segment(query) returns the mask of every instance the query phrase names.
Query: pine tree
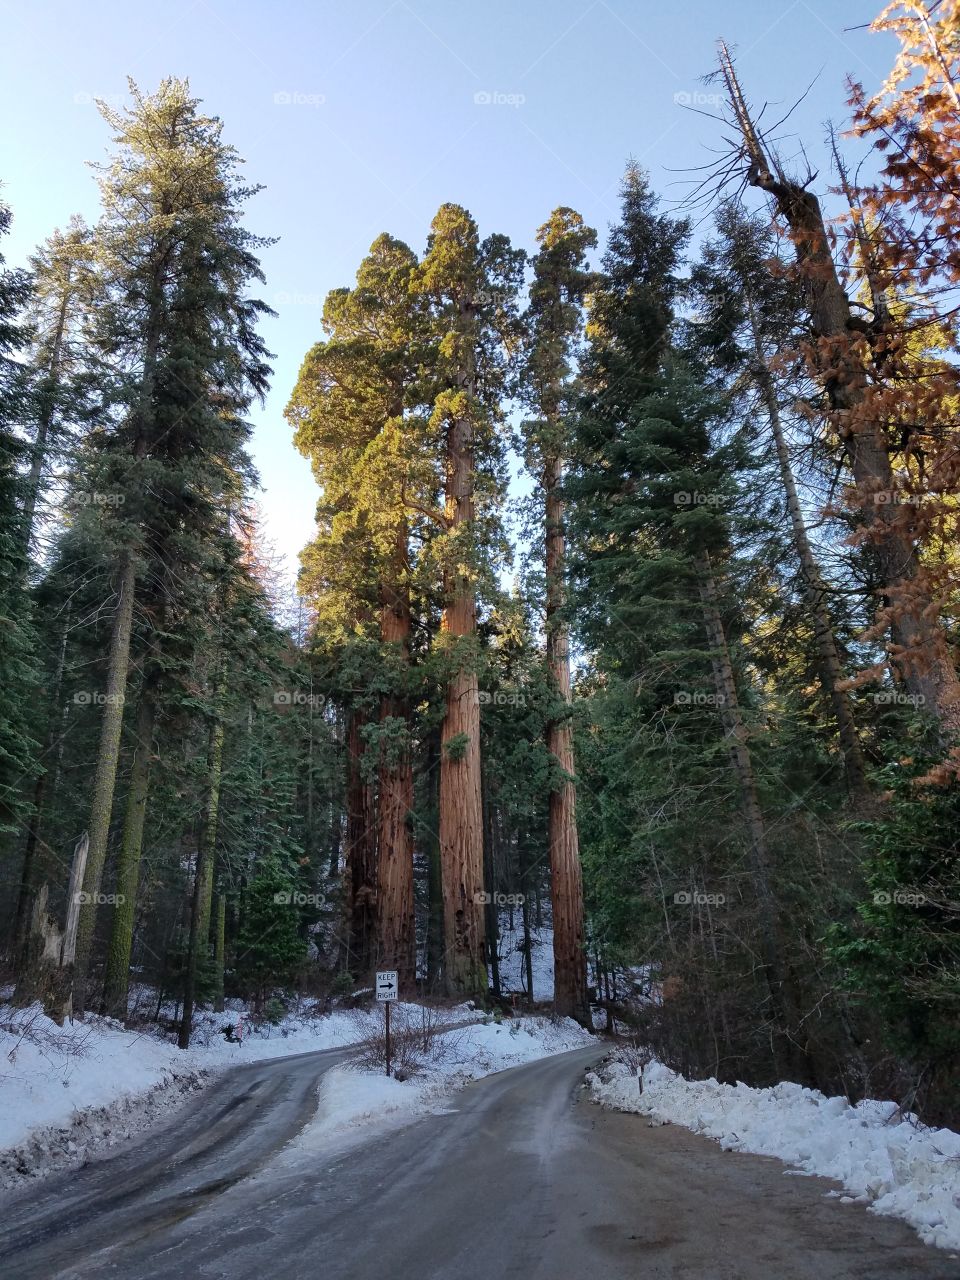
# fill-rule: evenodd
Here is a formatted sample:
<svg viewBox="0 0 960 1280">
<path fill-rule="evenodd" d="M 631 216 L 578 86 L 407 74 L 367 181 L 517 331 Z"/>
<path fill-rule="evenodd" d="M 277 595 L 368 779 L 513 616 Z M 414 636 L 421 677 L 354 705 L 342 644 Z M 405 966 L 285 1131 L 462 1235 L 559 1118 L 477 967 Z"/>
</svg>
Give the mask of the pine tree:
<svg viewBox="0 0 960 1280">
<path fill-rule="evenodd" d="M 631 661 L 657 665 L 660 685 L 683 667 L 708 677 L 711 693 L 694 684 L 672 688 L 674 706 L 713 706 L 738 793 L 744 843 L 755 902 L 766 1014 L 781 1069 L 804 1070 L 793 1051 L 791 1036 L 798 1020 L 781 952 L 779 916 L 770 851 L 746 720 L 742 709 L 726 626 L 719 580 L 734 556 L 728 508 L 735 496 L 737 471 L 745 464 L 740 438 L 722 439 L 729 406 L 701 386 L 695 374 L 671 348 L 671 305 L 679 293 L 677 270 L 687 227 L 659 214 L 644 176 L 631 169 L 624 184 L 622 220 L 612 233 L 591 313 L 590 350 L 584 362 L 585 400 L 577 426 L 576 468 L 571 480 L 585 591 L 602 602 L 596 624 L 601 640 Z M 602 635 L 612 627 L 629 639 L 612 643 Z M 635 667 L 623 673 L 638 680 Z"/>
<path fill-rule="evenodd" d="M 93 339 L 109 427 L 90 436 L 83 481 L 114 502 L 105 508 L 104 535 L 115 548 L 115 609 L 101 738 L 91 804 L 90 843 L 84 886 L 89 900 L 81 914 L 77 951 L 76 1008 L 82 1013 L 95 918 L 95 900 L 104 866 L 118 764 L 138 577 L 143 577 L 154 546 L 184 527 L 195 537 L 215 528 L 224 504 L 236 497 L 237 477 L 247 466 L 242 451 L 248 428 L 242 417 L 253 395 L 263 394 L 269 370 L 254 324 L 265 307 L 243 295 L 248 280 L 262 278 L 254 251 L 261 244 L 239 224 L 240 208 L 253 191 L 236 182 L 237 154 L 221 140 L 221 122 L 201 115 L 186 83 L 170 79 L 148 98 L 131 82 L 132 108 L 124 113 L 103 106 L 102 113 L 114 130 L 118 156 L 100 177 L 104 214 L 92 240 L 98 283 Z"/>
<path fill-rule="evenodd" d="M 31 283 L 28 272 L 7 268 L 0 254 L 0 669 L 3 673 L 4 694 L 0 715 L 0 835 L 15 831 L 29 812 L 31 780 L 39 769 L 38 745 L 32 734 L 29 711 L 36 679 L 35 648 L 30 601 L 26 591 L 25 509 L 27 494 L 22 476 L 24 452 L 20 433 L 27 396 L 27 372 L 15 357 L 28 338 L 19 317 L 30 297 Z M 8 233 L 12 217 L 9 208 L 0 202 L 0 238 Z"/>
<path fill-rule="evenodd" d="M 33 423 L 29 471 L 25 479 L 24 532 L 28 548 L 34 539 L 37 516 L 53 462 L 62 459 L 68 446 L 71 429 L 83 417 L 86 397 L 83 385 L 84 361 L 83 333 L 92 282 L 90 270 L 90 232 L 81 219 L 74 217 L 66 233 L 57 230 L 29 261 L 34 283 L 31 313 L 33 336 L 30 358 L 33 373 L 31 393 Z"/>
<path fill-rule="evenodd" d="M 868 793 L 863 755 L 848 691 L 843 686 L 845 674 L 829 608 L 829 589 L 813 552 L 790 457 L 773 360 L 796 339 L 798 313 L 802 302 L 795 287 L 783 275 L 777 276 L 770 268 L 775 248 L 771 229 L 761 219 L 750 217 L 731 202 L 723 207 L 717 218 L 718 240 L 708 245 L 691 278 L 695 310 L 692 336 L 698 354 L 732 395 L 751 389 L 759 404 L 743 405 L 744 420 L 756 421 L 756 409 L 764 415 L 774 446 L 804 597 L 813 627 L 819 659 L 821 684 L 832 708 L 851 794 L 861 802 Z"/>
</svg>

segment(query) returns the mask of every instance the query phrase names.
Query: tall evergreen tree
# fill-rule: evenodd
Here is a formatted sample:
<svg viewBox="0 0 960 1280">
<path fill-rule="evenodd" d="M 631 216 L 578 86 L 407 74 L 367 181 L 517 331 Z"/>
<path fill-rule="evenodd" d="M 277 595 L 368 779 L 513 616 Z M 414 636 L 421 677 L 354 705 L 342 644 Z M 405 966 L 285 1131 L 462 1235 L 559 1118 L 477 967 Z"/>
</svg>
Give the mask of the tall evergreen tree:
<svg viewBox="0 0 960 1280">
<path fill-rule="evenodd" d="M 437 357 L 436 391 L 433 397 L 431 423 L 445 445 L 443 530 L 436 547 L 443 577 L 442 648 L 449 672 L 441 737 L 439 809 L 439 837 L 444 907 L 444 984 L 449 995 L 478 996 L 487 990 L 483 908 L 483 830 L 481 797 L 480 714 L 477 668 L 477 596 L 485 558 L 489 555 L 491 522 L 498 497 L 496 426 L 501 418 L 505 368 L 503 340 L 515 321 L 515 303 L 522 257 L 499 235 L 481 242 L 474 220 L 462 206 L 443 204 L 433 221 L 427 251 L 416 278 L 416 290 L 427 309 Z M 485 471 L 491 479 L 478 494 L 478 474 Z"/>
<path fill-rule="evenodd" d="M 25 516 L 26 490 L 22 476 L 24 449 L 20 432 L 27 387 L 25 369 L 16 357 L 29 337 L 20 317 L 31 293 L 31 280 L 27 272 L 6 267 L 0 254 L 0 669 L 3 673 L 4 694 L 0 715 L 0 837 L 16 830 L 29 811 L 30 781 L 39 768 L 38 747 L 31 730 L 29 711 L 35 678 L 35 642 L 31 621 L 32 610 L 26 588 Z M 8 233 L 12 217 L 8 207 L 0 202 L 0 238 Z"/>
<path fill-rule="evenodd" d="M 524 425 L 528 465 L 537 477 L 542 490 L 544 514 L 546 660 L 559 708 L 547 727 L 547 747 L 561 774 L 551 793 L 548 823 L 554 934 L 555 1009 L 590 1026 L 587 991 L 582 879 L 576 819 L 568 620 L 565 607 L 567 568 L 564 506 L 560 488 L 568 449 L 569 417 L 574 389 L 572 363 L 581 333 L 583 301 L 593 279 L 586 267 L 586 251 L 596 244 L 596 235 L 571 208 L 558 208 L 538 233 L 539 251 L 533 260 L 534 275 L 526 318 L 529 342 L 524 378 L 529 405 L 537 417 Z"/>
<path fill-rule="evenodd" d="M 81 915 L 77 949 L 76 1008 L 82 1013 L 95 918 L 95 904 L 105 861 L 119 754 L 137 587 L 156 547 L 172 529 L 197 537 L 216 528 L 225 504 L 236 498 L 239 474 L 248 467 L 242 450 L 249 428 L 242 417 L 253 396 L 263 394 L 268 374 L 264 347 L 254 327 L 265 306 L 244 296 L 248 281 L 262 278 L 254 250 L 262 244 L 240 225 L 241 207 L 254 190 L 237 182 L 237 153 L 221 140 L 222 123 L 202 115 L 185 82 L 169 79 L 149 98 L 131 82 L 132 108 L 124 112 L 103 106 L 102 113 L 114 130 L 117 155 L 100 177 L 104 213 L 92 241 L 99 279 L 93 342 L 98 358 L 108 425 L 91 435 L 82 478 L 92 492 L 105 495 L 103 533 L 114 549 L 115 604 L 101 737 L 90 812 L 90 846 L 84 883 L 88 899 Z"/>
<path fill-rule="evenodd" d="M 772 230 L 765 221 L 747 215 L 732 202 L 725 205 L 716 219 L 719 239 L 707 246 L 691 277 L 694 309 L 693 341 L 709 372 L 732 394 L 745 398 L 742 411 L 746 420 L 757 421 L 758 411 L 772 440 L 790 526 L 801 587 L 815 635 L 822 687 L 833 713 L 851 794 L 862 802 L 868 793 L 864 758 L 853 713 L 851 697 L 842 684 L 846 676 L 830 610 L 830 590 L 815 557 L 791 461 L 777 379 L 772 365 L 777 355 L 798 341 L 798 314 L 803 302 L 793 281 L 771 269 L 775 248 Z"/>
<path fill-rule="evenodd" d="M 410 992 L 416 979 L 413 886 L 413 766 L 411 750 L 410 657 L 412 620 L 410 531 L 412 522 L 432 528 L 436 520 L 436 475 L 426 438 L 426 421 L 417 399 L 420 321 L 411 286 L 417 258 L 407 246 L 384 234 L 375 241 L 359 269 L 355 289 L 334 290 L 327 299 L 323 321 L 330 337 L 308 353 L 287 411 L 298 447 L 310 458 L 323 494 L 318 514 L 322 527 L 304 559 L 306 589 L 316 596 L 319 628 L 329 627 L 342 609 L 379 649 L 378 670 L 369 675 L 381 692 L 374 720 L 356 699 L 348 709 L 350 828 L 348 838 L 355 956 L 362 972 L 374 962 L 397 970 L 403 993 Z M 361 761 L 367 747 L 377 748 L 377 813 L 375 827 Z"/>
<path fill-rule="evenodd" d="M 29 355 L 32 372 L 30 404 L 30 464 L 25 480 L 24 515 L 24 535 L 29 545 L 34 539 L 37 520 L 42 511 L 43 492 L 55 463 L 63 460 L 71 431 L 84 416 L 85 398 L 84 330 L 89 320 L 89 303 L 93 281 L 90 260 L 90 232 L 81 219 L 74 217 L 66 232 L 56 231 L 32 258 L 30 263 L 34 284 L 31 312 L 33 338 Z"/>
</svg>

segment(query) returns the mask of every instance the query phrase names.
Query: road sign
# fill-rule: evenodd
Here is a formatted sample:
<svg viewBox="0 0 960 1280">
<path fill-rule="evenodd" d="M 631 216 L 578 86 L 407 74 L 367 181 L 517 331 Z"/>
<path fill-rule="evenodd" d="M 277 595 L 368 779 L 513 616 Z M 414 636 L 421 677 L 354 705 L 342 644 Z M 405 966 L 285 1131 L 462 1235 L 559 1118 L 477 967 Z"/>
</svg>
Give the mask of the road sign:
<svg viewBox="0 0 960 1280">
<path fill-rule="evenodd" d="M 398 1000 L 398 971 L 377 971 L 376 976 L 376 1000 L 390 1002 Z"/>
<path fill-rule="evenodd" d="M 398 971 L 377 971 L 375 977 L 375 992 L 377 1001 L 385 1003 L 385 1062 L 387 1075 L 391 1075 L 390 1008 L 390 1004 L 398 1000 Z"/>
</svg>

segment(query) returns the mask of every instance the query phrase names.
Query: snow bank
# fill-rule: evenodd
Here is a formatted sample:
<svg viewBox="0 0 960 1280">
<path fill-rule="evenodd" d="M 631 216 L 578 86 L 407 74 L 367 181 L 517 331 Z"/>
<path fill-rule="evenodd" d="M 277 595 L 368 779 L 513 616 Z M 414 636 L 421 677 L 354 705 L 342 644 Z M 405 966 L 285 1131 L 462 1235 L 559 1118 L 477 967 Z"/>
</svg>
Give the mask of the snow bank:
<svg viewBox="0 0 960 1280">
<path fill-rule="evenodd" d="M 21 1010 L 5 1010 L 0 1037 L 0 1151 L 20 1146 L 34 1130 L 54 1126 L 73 1127 L 80 1111 L 114 1106 L 153 1090 L 195 1081 L 200 1064 L 193 1057 L 178 1053 L 175 1047 L 149 1035 L 133 1034 L 108 1018 L 59 1028 L 35 1006 Z"/>
<path fill-rule="evenodd" d="M 437 1092 L 433 1081 L 422 1078 L 400 1082 L 381 1073 L 344 1066 L 331 1069 L 322 1076 L 318 1093 L 318 1108 L 311 1121 L 291 1145 L 290 1157 L 295 1158 L 301 1152 L 329 1152 L 333 1149 L 368 1136 L 371 1129 L 383 1130 L 416 1118 L 432 1109 L 437 1099 Z"/>
<path fill-rule="evenodd" d="M 196 1018 L 189 1054 L 204 1068 L 217 1068 L 330 1048 L 338 1048 L 354 1043 L 379 1025 L 377 1010 L 336 1010 L 327 1014 L 287 1013 L 276 1026 L 265 1022 L 256 1027 L 251 1026 L 247 1012 L 243 1008 L 216 1014 L 204 1012 Z M 241 1016 L 243 1020 L 242 1042 L 228 1041 L 224 1035 L 224 1027 L 236 1027 Z M 399 1017 L 419 1010 L 419 1006 L 397 1003 L 395 1009 Z"/>
<path fill-rule="evenodd" d="M 867 1203 L 872 1212 L 900 1218 L 911 1224 L 926 1243 L 949 1249 L 960 1249 L 960 1133 L 920 1125 L 913 1116 L 902 1116 L 895 1103 L 869 1100 L 852 1107 L 844 1098 L 830 1097 L 790 1082 L 763 1089 L 719 1084 L 716 1080 L 688 1081 L 656 1061 L 644 1070 L 644 1090 L 640 1095 L 637 1078 L 624 1064 L 614 1063 L 587 1077 L 594 1100 L 606 1107 L 648 1115 L 655 1124 L 674 1123 L 718 1141 L 724 1149 L 777 1157 L 807 1174 L 828 1177 L 843 1184 L 845 1201 Z"/>
<path fill-rule="evenodd" d="M 449 1034 L 450 1049 L 437 1071 L 457 1079 L 475 1079 L 516 1065 L 597 1043 L 596 1039 L 571 1019 L 553 1019 L 542 1017 L 525 1017 L 498 1024 L 491 1021 L 467 1027 Z"/>
<path fill-rule="evenodd" d="M 241 1044 L 224 1039 L 223 1027 L 236 1025 L 242 1011 L 199 1014 L 190 1050 L 183 1052 L 155 1029 L 137 1034 L 110 1018 L 89 1017 L 87 1021 L 58 1027 L 35 1005 L 23 1010 L 0 1006 L 0 1180 L 8 1181 L 64 1163 L 77 1164 L 93 1151 L 112 1146 L 149 1125 L 200 1087 L 207 1076 L 235 1065 L 352 1044 L 378 1026 L 376 1011 L 340 1010 L 318 1018 L 289 1013 L 276 1027 L 265 1023 L 256 1029 L 246 1026 Z M 397 1017 L 419 1013 L 418 1006 L 397 1004 Z"/>
</svg>

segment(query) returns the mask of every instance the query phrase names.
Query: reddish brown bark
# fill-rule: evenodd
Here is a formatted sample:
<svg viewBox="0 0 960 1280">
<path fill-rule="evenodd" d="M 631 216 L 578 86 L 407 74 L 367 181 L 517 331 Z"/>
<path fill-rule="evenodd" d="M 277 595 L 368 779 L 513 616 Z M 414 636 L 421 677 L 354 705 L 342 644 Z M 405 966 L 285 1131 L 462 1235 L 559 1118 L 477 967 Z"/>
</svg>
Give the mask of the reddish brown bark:
<svg viewBox="0 0 960 1280">
<path fill-rule="evenodd" d="M 587 992 L 582 877 L 576 819 L 575 769 L 572 726 L 568 714 L 549 723 L 545 743 L 567 778 L 550 796 L 548 821 L 555 972 L 554 1006 L 557 1013 L 574 1018 L 589 1028 L 591 1022 Z M 546 645 L 548 670 L 555 694 L 568 708 L 571 702 L 571 689 L 568 632 L 560 614 L 563 602 L 565 544 L 563 503 L 560 497 L 561 464 L 557 457 L 547 458 L 544 469 L 546 521 Z"/>
<path fill-rule="evenodd" d="M 358 710 L 350 710 L 347 720 L 347 775 L 345 857 L 348 871 L 351 969 L 357 979 L 367 979 L 373 965 L 376 928 L 376 834 L 373 787 L 363 774 L 363 757 L 365 745 L 362 732 L 366 717 Z"/>
<path fill-rule="evenodd" d="M 476 601 L 472 579 L 460 566 L 471 559 L 474 515 L 474 463 L 473 422 L 475 382 L 470 302 L 460 305 L 464 346 L 457 382 L 461 397 L 448 425 L 445 512 L 452 543 L 451 559 L 457 563 L 446 570 L 446 602 L 440 628 L 450 643 L 451 660 L 460 664 L 449 681 L 441 741 L 439 829 L 444 901 L 444 980 L 449 996 L 476 996 L 485 993 L 488 986 L 484 945 L 483 878 L 483 837 L 481 795 L 480 718 L 477 678 L 469 643 L 476 633 Z"/>
<path fill-rule="evenodd" d="M 377 880 L 378 967 L 397 970 L 400 995 L 414 994 L 416 980 L 416 958 L 414 914 L 413 836 L 409 818 L 413 807 L 413 769 L 408 742 L 396 744 L 389 740 L 380 745 Z M 405 520 L 398 527 L 392 575 L 381 584 L 381 638 L 385 645 L 394 646 L 403 668 L 408 664 L 411 618 L 407 571 L 407 528 Z M 399 718 L 408 723 L 409 706 L 406 698 L 394 694 L 381 698 L 380 723 Z"/>
</svg>

